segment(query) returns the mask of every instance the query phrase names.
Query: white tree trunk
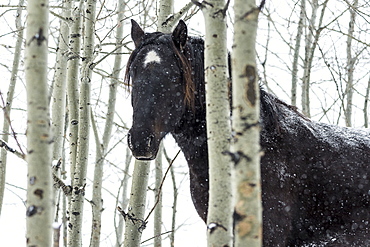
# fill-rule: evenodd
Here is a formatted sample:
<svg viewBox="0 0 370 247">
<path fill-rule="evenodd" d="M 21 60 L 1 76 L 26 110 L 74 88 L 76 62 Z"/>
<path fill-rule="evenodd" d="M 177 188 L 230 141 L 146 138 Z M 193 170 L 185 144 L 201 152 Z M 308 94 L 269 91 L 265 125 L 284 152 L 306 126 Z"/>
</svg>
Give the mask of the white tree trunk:
<svg viewBox="0 0 370 247">
<path fill-rule="evenodd" d="M 146 197 L 150 167 L 150 162 L 146 162 L 135 160 L 135 165 L 133 174 L 132 179 L 132 184 L 130 196 L 130 200 L 127 214 L 125 220 L 126 223 L 125 228 L 125 234 L 124 247 L 139 247 L 141 239 L 142 232 L 145 228 L 146 224 L 144 221 L 145 211 Z"/>
<path fill-rule="evenodd" d="M 162 166 L 163 141 L 160 145 L 156 160 L 155 161 L 155 197 L 158 202 L 155 207 L 154 214 L 154 247 L 161 247 L 162 245 L 162 239 L 161 235 L 162 225 L 162 194 L 161 187 L 163 176 Z"/>
<path fill-rule="evenodd" d="M 319 37 L 322 29 L 321 28 L 328 0 L 327 0 L 322 4 L 322 8 L 318 25 L 317 26 L 317 30 L 315 30 L 315 26 L 317 11 L 319 7 L 318 0 L 313 0 L 311 4 L 312 8 L 312 15 L 309 21 L 309 27 L 308 34 L 306 38 L 305 55 L 304 66 L 303 64 L 304 72 L 302 82 L 302 112 L 308 117 L 310 117 L 310 84 L 311 72 L 315 49 L 318 44 Z M 312 40 L 313 36 L 315 38 Z"/>
<path fill-rule="evenodd" d="M 68 42 L 69 28 L 68 21 L 71 14 L 72 2 L 71 0 L 63 1 L 63 6 L 64 8 L 62 14 L 63 19 L 60 22 L 60 32 L 58 42 L 58 48 L 56 56 L 55 71 L 53 82 L 54 85 L 51 97 L 52 97 L 51 120 L 51 128 L 53 140 L 52 149 L 52 160 L 57 162 L 58 165 L 52 167 L 53 174 L 60 178 L 61 171 L 65 171 L 65 157 L 64 153 L 65 135 L 66 102 L 67 62 Z M 53 190 L 53 196 L 60 207 L 55 207 L 53 211 L 55 216 L 54 222 L 58 222 L 59 213 L 55 210 L 61 210 L 62 218 L 66 213 L 65 209 L 66 198 L 62 191 L 54 187 Z M 55 234 L 60 237 L 60 227 L 58 231 L 54 231 L 54 239 L 56 238 Z M 64 231 L 63 234 L 67 234 Z"/>
<path fill-rule="evenodd" d="M 92 77 L 94 44 L 95 21 L 96 1 L 94 0 L 87 0 L 84 15 L 84 52 L 83 56 L 84 58 L 82 66 L 79 105 L 78 133 L 76 166 L 74 170 L 72 185 L 73 189 L 70 203 L 69 218 L 69 225 L 68 246 L 74 247 L 78 247 L 82 245 L 82 233 L 83 211 L 86 180 L 86 176 L 89 152 L 89 141 L 90 119 L 90 90 Z"/>
<path fill-rule="evenodd" d="M 228 154 L 231 135 L 230 116 L 229 99 L 227 45 L 226 22 L 226 13 L 227 5 L 224 0 L 213 0 L 201 6 L 205 20 L 206 37 L 205 38 L 205 68 L 207 129 L 208 145 L 209 167 L 209 201 L 207 223 L 208 246 L 232 246 L 232 198 L 231 175 L 231 166 L 230 157 Z"/>
<path fill-rule="evenodd" d="M 307 0 L 301 0 L 300 13 L 300 18 L 298 24 L 298 28 L 295 43 L 294 54 L 293 58 L 292 71 L 292 78 L 291 99 L 291 104 L 294 106 L 298 105 L 297 104 L 296 99 L 297 101 L 297 93 L 298 73 L 298 64 L 300 52 L 300 48 L 301 38 L 303 33 L 303 29 L 305 21 L 306 15 L 305 17 L 306 12 L 305 7 L 305 1 Z"/>
<path fill-rule="evenodd" d="M 130 150 L 127 146 L 126 151 L 126 156 L 125 163 L 124 176 L 121 183 L 121 192 L 118 196 L 117 201 L 117 205 L 119 205 L 125 211 L 128 205 L 128 201 L 127 192 L 129 176 L 129 169 L 132 158 L 132 156 L 130 152 Z M 118 226 L 116 223 L 116 242 L 115 247 L 121 247 L 122 245 L 122 240 L 124 225 L 124 219 L 119 214 L 118 216 Z M 115 217 L 115 221 L 116 219 L 117 217 Z"/>
<path fill-rule="evenodd" d="M 350 17 L 348 33 L 347 38 L 347 83 L 346 87 L 347 87 L 346 91 L 347 95 L 347 103 L 345 113 L 345 118 L 347 128 L 352 126 L 352 108 L 353 94 L 354 88 L 353 77 L 355 66 L 356 56 L 352 56 L 352 43 L 354 32 L 355 23 L 356 15 L 356 9 L 358 4 L 358 0 L 354 0 L 349 12 L 350 12 Z"/>
<path fill-rule="evenodd" d="M 17 11 L 16 18 L 17 38 L 15 46 L 10 82 L 7 94 L 6 105 L 3 109 L 3 127 L 2 131 L 3 135 L 3 141 L 8 142 L 8 138 L 10 134 L 9 132 L 10 126 L 10 115 L 13 99 L 18 73 L 19 68 L 19 64 L 21 60 L 21 50 L 23 41 L 23 37 L 22 16 L 22 12 L 23 8 L 18 6 Z M 5 149 L 1 149 L 0 154 L 0 216 L 2 209 L 4 195 L 6 175 L 7 157 L 7 152 Z M 24 4 L 24 0 L 19 0 L 19 6 L 22 6 Z"/>
<path fill-rule="evenodd" d="M 159 3 L 158 14 L 158 18 L 157 31 L 166 33 L 170 33 L 171 31 L 171 26 L 173 25 L 167 25 L 167 21 L 166 23 L 167 18 L 171 15 L 173 15 L 174 7 L 174 1 L 172 0 L 160 0 Z"/>
<path fill-rule="evenodd" d="M 309 19 L 308 32 L 307 30 L 308 33 L 306 37 L 305 52 L 305 58 L 303 68 L 304 68 L 304 72 L 302 80 L 302 96 L 301 101 L 302 107 L 302 111 L 306 116 L 310 117 L 310 100 L 309 96 L 310 84 L 310 78 L 311 68 L 314 51 L 316 46 L 313 42 L 313 37 L 315 29 L 315 25 L 318 7 L 318 0 L 313 0 L 311 4 L 312 10 L 311 18 Z"/>
<path fill-rule="evenodd" d="M 235 184 L 236 195 L 235 196 L 235 204 L 234 221 L 235 247 L 241 247 L 249 246 L 251 247 L 262 246 L 262 212 L 261 189 L 260 166 L 259 123 L 259 94 L 258 75 L 256 65 L 256 60 L 255 48 L 258 18 L 260 10 L 256 5 L 254 0 L 236 0 L 234 4 L 235 17 L 234 30 L 234 39 L 232 55 L 233 99 L 232 129 L 235 134 L 231 147 L 231 154 L 234 162 Z"/>
<path fill-rule="evenodd" d="M 26 32 L 26 42 L 25 65 L 27 96 L 27 154 L 26 158 L 28 165 L 27 207 L 26 216 L 27 234 L 27 246 L 51 246 L 52 240 L 52 212 L 53 206 L 52 191 L 51 168 L 51 140 L 48 89 L 47 73 L 48 67 L 48 36 L 49 20 L 48 21 L 49 8 L 48 1 L 30 0 L 27 5 L 27 10 L 28 14 Z"/>
<path fill-rule="evenodd" d="M 60 31 L 58 43 L 57 57 L 56 59 L 54 79 L 54 86 L 52 94 L 52 119 L 52 129 L 54 141 L 53 144 L 52 159 L 57 160 L 61 159 L 62 155 L 64 135 L 65 121 L 66 95 L 67 60 L 68 61 L 67 57 L 68 45 L 66 42 L 68 41 L 69 30 L 69 26 L 67 21 L 71 14 L 72 2 L 73 1 L 69 0 L 64 2 L 63 6 L 64 8 L 62 15 L 65 19 L 60 21 Z"/>
<path fill-rule="evenodd" d="M 116 51 L 118 55 L 115 56 L 114 64 L 112 74 L 112 79 L 109 88 L 108 108 L 107 111 L 104 131 L 101 144 L 97 135 L 96 138 L 96 155 L 93 185 L 92 204 L 92 212 L 93 216 L 90 243 L 90 247 L 99 246 L 100 242 L 101 228 L 101 220 L 103 209 L 102 189 L 103 167 L 106 154 L 111 136 L 113 123 L 115 112 L 117 90 L 119 83 L 117 79 L 120 75 L 122 59 L 121 52 L 122 54 L 122 48 L 121 44 L 123 37 L 123 23 L 125 7 L 126 5 L 124 0 L 120 0 L 117 12 L 116 45 Z"/>
<path fill-rule="evenodd" d="M 78 119 L 79 91 L 78 87 L 79 83 L 79 75 L 80 53 L 81 46 L 82 26 L 81 27 L 82 18 L 81 14 L 83 6 L 83 2 L 84 1 L 80 0 L 77 6 L 73 9 L 71 19 L 72 23 L 69 36 L 69 44 L 70 52 L 68 53 L 67 74 L 67 88 L 68 102 L 69 124 L 69 134 L 68 134 L 70 150 L 70 161 L 71 165 L 70 170 L 71 177 L 73 178 L 74 170 L 76 165 L 77 151 L 78 125 Z"/>
</svg>

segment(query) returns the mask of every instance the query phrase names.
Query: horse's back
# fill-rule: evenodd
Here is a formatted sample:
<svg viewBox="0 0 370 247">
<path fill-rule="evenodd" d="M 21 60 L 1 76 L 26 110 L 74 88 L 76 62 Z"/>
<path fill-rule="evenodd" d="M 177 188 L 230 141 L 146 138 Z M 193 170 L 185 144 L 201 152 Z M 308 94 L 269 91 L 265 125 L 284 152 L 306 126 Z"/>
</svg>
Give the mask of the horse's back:
<svg viewBox="0 0 370 247">
<path fill-rule="evenodd" d="M 370 213 L 370 169 L 369 165 L 370 157 L 370 131 L 346 128 L 309 121 L 292 114 L 284 117 L 286 121 L 278 136 L 266 138 L 261 138 L 265 155 L 261 159 L 262 185 L 264 209 L 264 246 L 370 246 L 368 241 Z"/>
</svg>

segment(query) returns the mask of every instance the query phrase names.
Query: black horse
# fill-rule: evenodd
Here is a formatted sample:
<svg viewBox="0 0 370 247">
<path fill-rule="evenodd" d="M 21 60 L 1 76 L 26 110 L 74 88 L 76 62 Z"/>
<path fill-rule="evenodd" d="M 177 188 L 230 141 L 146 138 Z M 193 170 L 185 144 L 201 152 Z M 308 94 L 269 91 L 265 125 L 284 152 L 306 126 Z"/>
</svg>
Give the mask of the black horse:
<svg viewBox="0 0 370 247">
<path fill-rule="evenodd" d="M 264 154 L 261 158 L 263 213 L 263 246 L 370 246 L 370 180 L 370 133 L 366 131 L 339 127 L 311 121 L 300 114 L 294 108 L 261 89 L 261 114 L 260 118 L 261 132 L 261 146 Z M 191 193 L 194 205 L 200 217 L 206 222 L 208 202 L 208 161 L 206 127 L 204 72 L 204 44 L 201 38 L 188 37 L 186 24 L 181 20 L 171 35 L 158 32 L 146 33 L 133 20 L 131 34 L 136 47 L 128 61 L 125 81 L 132 84 L 133 125 L 129 132 L 128 142 L 133 154 L 137 159 L 150 160 L 155 158 L 160 141 L 167 134 L 171 132 L 184 154 L 189 166 Z"/>
</svg>

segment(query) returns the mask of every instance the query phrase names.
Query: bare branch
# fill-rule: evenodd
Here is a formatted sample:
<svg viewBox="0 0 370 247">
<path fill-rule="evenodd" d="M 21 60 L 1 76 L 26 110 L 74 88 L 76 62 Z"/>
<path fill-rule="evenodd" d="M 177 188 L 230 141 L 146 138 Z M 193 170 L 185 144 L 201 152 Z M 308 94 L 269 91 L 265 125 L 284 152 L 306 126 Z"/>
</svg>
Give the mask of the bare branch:
<svg viewBox="0 0 370 247">
<path fill-rule="evenodd" d="M 18 157 L 22 159 L 25 159 L 25 154 L 16 150 L 16 149 L 10 147 L 4 140 L 0 139 L 0 148 L 2 148 L 9 152 L 10 152 L 14 154 Z"/>
</svg>

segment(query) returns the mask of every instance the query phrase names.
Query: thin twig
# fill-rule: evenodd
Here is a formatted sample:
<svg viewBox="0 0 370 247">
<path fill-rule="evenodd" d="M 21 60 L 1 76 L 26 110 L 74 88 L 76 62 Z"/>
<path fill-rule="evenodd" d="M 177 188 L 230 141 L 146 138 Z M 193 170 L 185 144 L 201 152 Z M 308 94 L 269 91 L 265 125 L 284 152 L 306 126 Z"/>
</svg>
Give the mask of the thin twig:
<svg viewBox="0 0 370 247">
<path fill-rule="evenodd" d="M 143 244 L 151 240 L 166 234 L 172 233 L 172 229 L 171 231 L 168 231 L 154 236 L 140 243 Z"/>
<path fill-rule="evenodd" d="M 145 220 L 146 222 L 154 210 L 157 205 L 159 201 L 160 197 L 159 195 L 160 195 L 162 190 L 163 184 L 168 173 L 172 165 L 178 156 L 180 152 L 180 149 L 172 160 L 167 169 L 160 185 L 158 189 L 158 191 L 156 201 L 153 207 L 146 218 Z"/>
</svg>

